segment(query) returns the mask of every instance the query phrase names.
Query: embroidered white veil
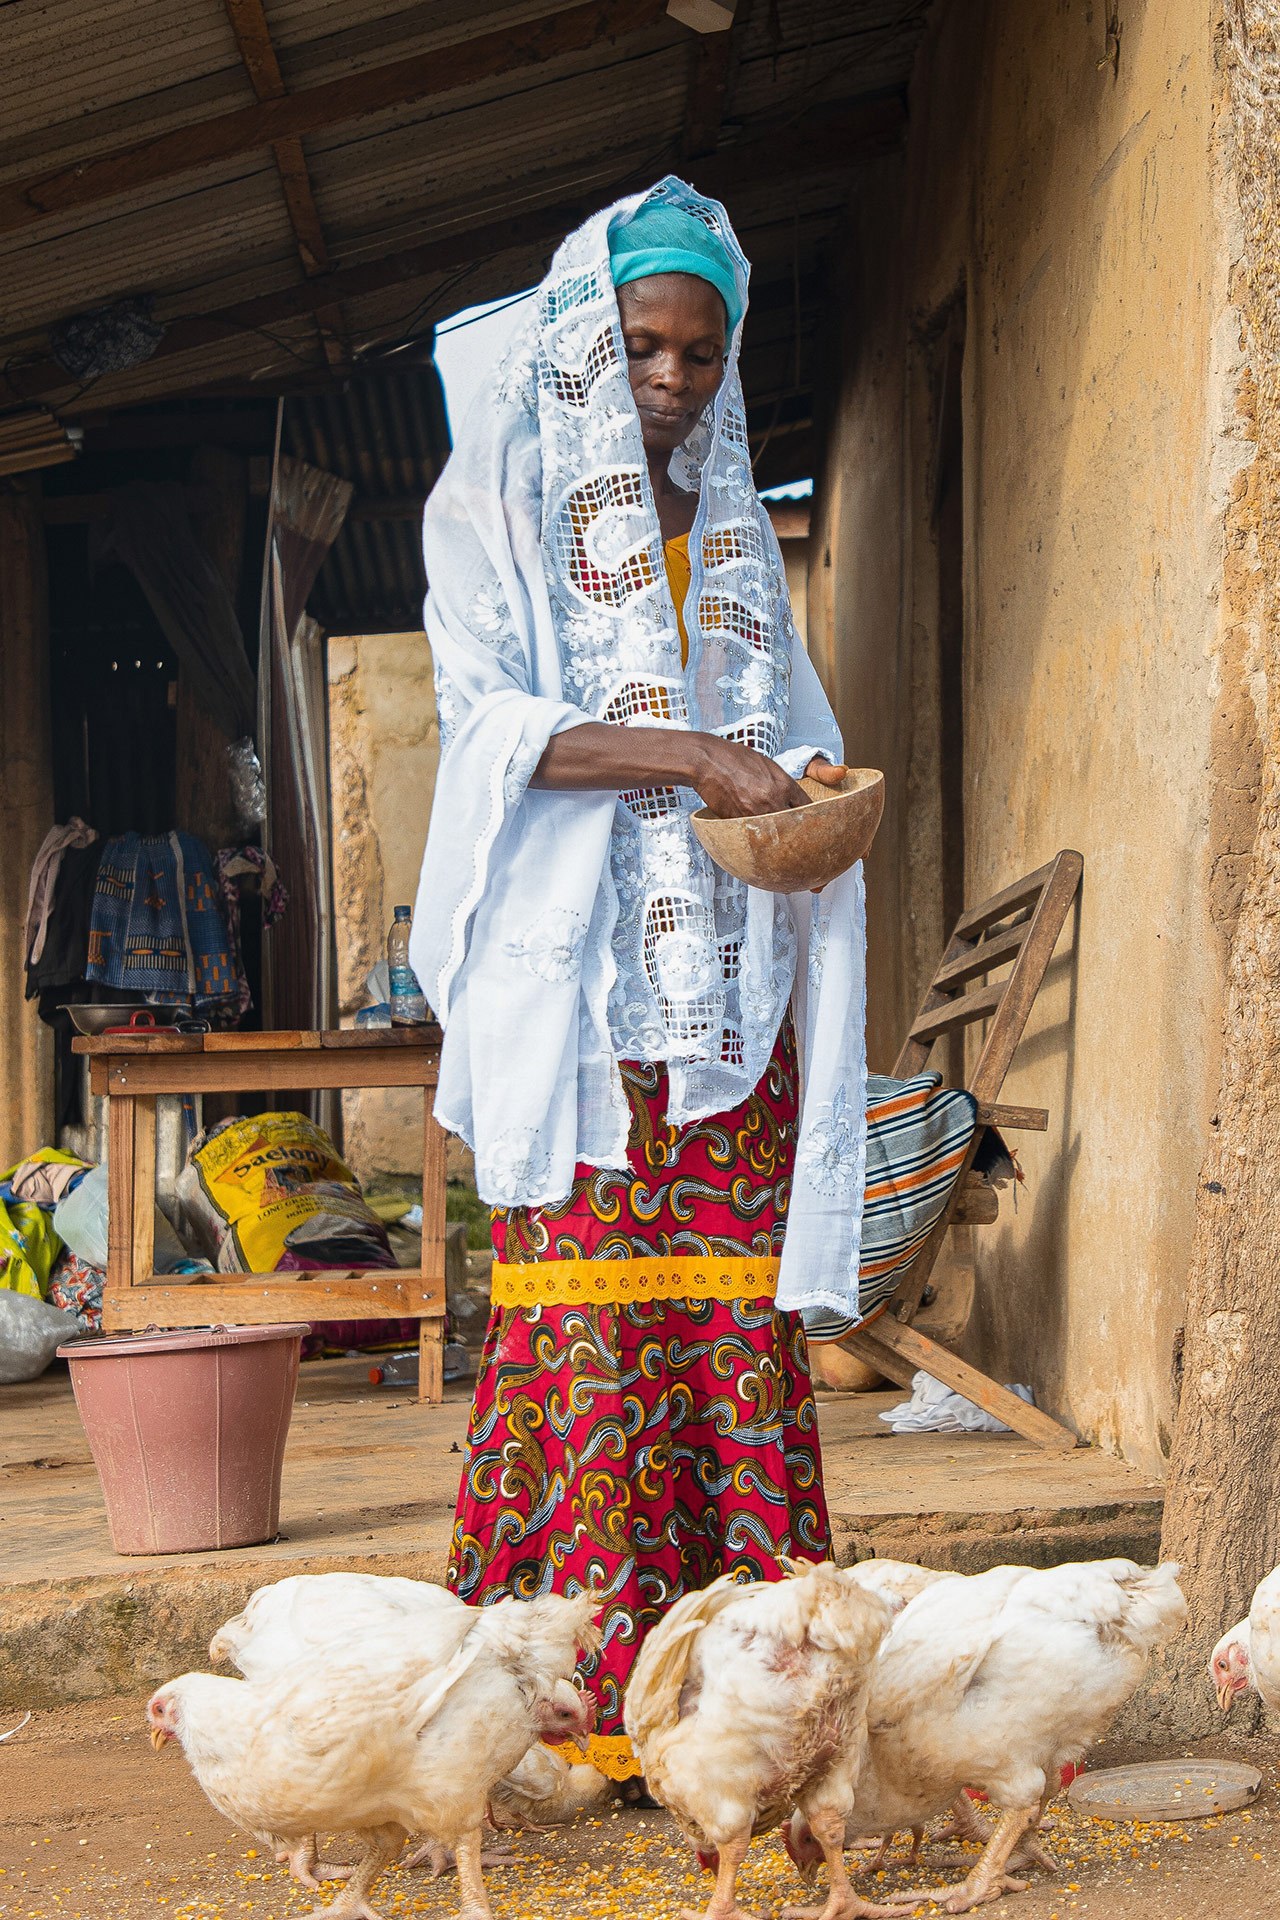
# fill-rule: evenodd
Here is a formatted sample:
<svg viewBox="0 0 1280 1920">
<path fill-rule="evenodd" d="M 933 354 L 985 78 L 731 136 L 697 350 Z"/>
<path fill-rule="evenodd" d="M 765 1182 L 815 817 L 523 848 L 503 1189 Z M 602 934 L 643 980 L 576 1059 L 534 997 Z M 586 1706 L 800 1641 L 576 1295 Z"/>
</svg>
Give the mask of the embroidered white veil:
<svg viewBox="0 0 1280 1920">
<path fill-rule="evenodd" d="M 569 1194 L 575 1163 L 624 1168 L 629 1116 L 617 1060 L 666 1060 L 673 1125 L 735 1107 L 760 1081 L 793 989 L 805 1090 L 777 1304 L 856 1314 L 865 1158 L 865 908 L 860 866 L 816 896 L 779 896 L 747 887 L 712 865 L 688 825 L 698 795 L 675 787 L 626 793 L 546 791 L 527 784 L 552 734 L 587 721 L 700 729 L 754 745 L 797 776 L 815 754 L 840 760 L 840 734 L 795 630 L 777 540 L 752 482 L 735 333 L 718 393 L 672 466 L 673 479 L 700 496 L 690 543 L 689 658 L 685 669 L 638 418 L 629 387 L 608 249 L 609 228 L 649 200 L 682 206 L 720 234 L 740 272 L 744 307 L 748 268 L 722 207 L 672 178 L 593 217 L 563 243 L 500 369 L 477 397 L 425 513 L 426 627 L 435 661 L 442 755 L 413 928 L 413 963 L 445 1030 L 436 1116 L 474 1148 L 480 1197 L 498 1206 L 551 1204 Z"/>
</svg>

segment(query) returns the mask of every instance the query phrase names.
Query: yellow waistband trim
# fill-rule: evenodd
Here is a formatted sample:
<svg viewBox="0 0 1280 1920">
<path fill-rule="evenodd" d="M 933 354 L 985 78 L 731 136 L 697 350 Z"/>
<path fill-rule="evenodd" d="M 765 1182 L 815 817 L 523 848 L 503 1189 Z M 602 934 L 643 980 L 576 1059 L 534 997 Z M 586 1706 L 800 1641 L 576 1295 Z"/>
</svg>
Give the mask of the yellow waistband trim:
<svg viewBox="0 0 1280 1920">
<path fill-rule="evenodd" d="M 674 1256 L 510 1263 L 495 1261 L 492 1268 L 491 1299 L 494 1305 L 513 1307 L 553 1304 L 565 1305 L 625 1303 L 638 1300 L 695 1298 L 728 1300 L 770 1298 L 775 1295 L 780 1261 L 775 1257 L 728 1257 Z"/>
<path fill-rule="evenodd" d="M 573 1765 L 592 1764 L 610 1780 L 620 1781 L 639 1776 L 643 1770 L 626 1735 L 605 1736 L 592 1734 L 587 1751 L 584 1755 L 575 1744 L 566 1743 L 554 1749 Z"/>
</svg>

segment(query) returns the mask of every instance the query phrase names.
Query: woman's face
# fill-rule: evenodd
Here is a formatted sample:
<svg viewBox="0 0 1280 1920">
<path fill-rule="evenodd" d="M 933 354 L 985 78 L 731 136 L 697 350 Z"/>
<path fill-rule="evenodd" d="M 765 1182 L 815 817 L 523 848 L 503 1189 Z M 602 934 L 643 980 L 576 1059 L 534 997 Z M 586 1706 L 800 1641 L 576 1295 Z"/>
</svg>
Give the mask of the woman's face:
<svg viewBox="0 0 1280 1920">
<path fill-rule="evenodd" d="M 726 348 L 726 309 L 720 294 L 707 282 L 691 274 L 675 272 L 645 277 L 620 287 L 617 294 L 631 387 L 639 415 L 646 452 L 671 453 L 685 440 L 721 382 Z"/>
</svg>

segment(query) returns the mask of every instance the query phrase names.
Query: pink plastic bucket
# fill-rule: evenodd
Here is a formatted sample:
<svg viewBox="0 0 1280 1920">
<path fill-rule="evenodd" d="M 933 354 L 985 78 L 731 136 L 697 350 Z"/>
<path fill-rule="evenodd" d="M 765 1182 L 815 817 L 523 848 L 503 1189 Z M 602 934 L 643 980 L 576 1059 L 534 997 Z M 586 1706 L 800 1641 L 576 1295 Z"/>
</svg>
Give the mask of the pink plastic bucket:
<svg viewBox="0 0 1280 1920">
<path fill-rule="evenodd" d="M 282 1459 L 293 1405 L 305 1324 L 289 1324 L 149 1334 L 76 1342 L 58 1350 L 68 1361 L 77 1405 L 102 1486 L 114 1549 L 121 1555 L 189 1552 L 259 1544 L 278 1532 Z"/>
</svg>

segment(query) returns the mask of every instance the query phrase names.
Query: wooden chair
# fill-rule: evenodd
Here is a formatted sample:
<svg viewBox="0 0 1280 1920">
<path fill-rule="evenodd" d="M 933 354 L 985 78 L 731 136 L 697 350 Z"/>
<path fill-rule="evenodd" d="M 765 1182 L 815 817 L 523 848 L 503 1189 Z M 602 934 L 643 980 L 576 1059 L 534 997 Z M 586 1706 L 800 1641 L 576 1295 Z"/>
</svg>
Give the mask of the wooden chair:
<svg viewBox="0 0 1280 1920">
<path fill-rule="evenodd" d="M 902 1279 L 885 1312 L 838 1343 L 894 1381 L 907 1386 L 919 1368 L 984 1408 L 1028 1440 L 1050 1449 L 1071 1450 L 1078 1438 L 1068 1429 L 912 1326 L 949 1226 L 992 1224 L 999 1214 L 997 1192 L 971 1173 L 986 1127 L 1047 1131 L 1048 1113 L 1043 1109 L 999 1104 L 998 1096 L 1082 878 L 1083 857 L 1070 850 L 960 916 L 894 1067 L 894 1078 L 907 1078 L 924 1070 L 936 1040 L 979 1021 L 990 1023 L 968 1085 L 978 1101 L 978 1124 L 944 1212 Z"/>
</svg>

